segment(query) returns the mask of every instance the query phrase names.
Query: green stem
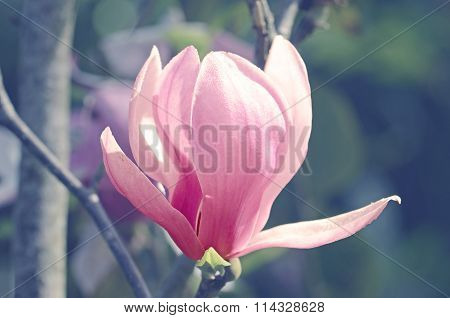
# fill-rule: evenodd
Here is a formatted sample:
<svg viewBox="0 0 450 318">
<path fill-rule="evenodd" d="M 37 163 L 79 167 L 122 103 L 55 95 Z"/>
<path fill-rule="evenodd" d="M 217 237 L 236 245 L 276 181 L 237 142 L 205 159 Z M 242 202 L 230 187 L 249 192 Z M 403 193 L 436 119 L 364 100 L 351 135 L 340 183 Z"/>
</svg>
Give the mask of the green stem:
<svg viewBox="0 0 450 318">
<path fill-rule="evenodd" d="M 195 297 L 198 298 L 212 298 L 217 296 L 218 294 L 227 283 L 236 280 L 241 274 L 242 269 L 239 258 L 229 259 L 230 265 L 224 268 L 225 272 L 221 275 L 216 275 L 214 276 L 207 272 L 202 272 L 202 279 Z"/>
</svg>

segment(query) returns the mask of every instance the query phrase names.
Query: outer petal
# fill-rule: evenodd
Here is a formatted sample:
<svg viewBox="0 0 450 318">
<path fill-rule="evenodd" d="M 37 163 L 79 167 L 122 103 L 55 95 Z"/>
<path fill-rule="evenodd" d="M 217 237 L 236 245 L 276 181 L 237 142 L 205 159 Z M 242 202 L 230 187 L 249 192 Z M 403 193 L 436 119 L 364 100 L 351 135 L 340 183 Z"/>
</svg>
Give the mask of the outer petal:
<svg viewBox="0 0 450 318">
<path fill-rule="evenodd" d="M 185 49 L 172 59 L 164 69 L 158 81 L 154 101 L 153 107 L 158 134 L 162 137 L 165 153 L 176 167 L 176 173 L 178 174 L 176 178 L 177 186 L 172 188 L 169 192 L 169 199 L 174 207 L 184 214 L 195 230 L 196 226 L 197 216 L 202 196 L 199 182 L 191 164 L 190 128 L 190 124 L 192 109 L 192 99 L 194 86 L 196 81 L 200 65 L 200 61 L 196 49 L 192 46 Z"/>
<path fill-rule="evenodd" d="M 153 113 L 153 96 L 155 92 L 156 82 L 162 71 L 160 56 L 157 48 L 154 46 L 149 57 L 140 71 L 135 81 L 133 93 L 130 103 L 128 124 L 130 145 L 135 161 L 143 171 L 153 179 L 161 182 L 167 186 L 174 182 L 175 177 L 171 173 L 176 169 L 169 169 L 170 163 L 165 156 L 160 139 L 156 131 Z"/>
<path fill-rule="evenodd" d="M 311 112 L 307 110 L 310 103 L 303 103 L 302 99 L 306 102 L 311 94 L 307 71 L 305 64 L 295 47 L 287 40 L 280 35 L 279 35 L 274 38 L 267 60 L 264 71 L 268 74 L 284 93 L 290 106 L 299 106 L 292 108 L 301 113 L 305 116 Z M 289 112 L 293 115 L 296 115 L 292 112 Z"/>
<path fill-rule="evenodd" d="M 106 170 L 113 184 L 119 192 L 123 195 L 139 210 L 155 222 L 162 226 L 169 234 L 173 239 L 179 248 L 189 257 L 193 259 L 198 259 L 202 257 L 204 251 L 194 231 L 185 217 L 180 212 L 173 208 L 164 196 L 132 162 L 122 151 L 108 127 L 102 132 L 101 141 L 104 161 Z"/>
<path fill-rule="evenodd" d="M 273 202 L 279 194 L 297 172 L 306 157 L 311 130 L 312 122 L 311 93 L 306 67 L 295 47 L 281 36 L 276 36 L 272 44 L 265 67 L 265 71 L 279 89 L 283 92 L 287 102 L 287 108 L 281 110 L 284 115 L 288 117 L 288 135 L 286 155 L 284 159 L 284 165 L 280 172 L 273 179 L 274 181 L 264 195 L 261 204 L 258 222 L 255 228 L 255 234 L 262 230 L 267 222 Z"/>
<path fill-rule="evenodd" d="M 232 59 L 238 68 L 245 76 L 263 86 L 272 96 L 279 106 L 280 110 L 280 115 L 286 120 L 291 117 L 287 114 L 282 112 L 290 106 L 287 100 L 284 95 L 283 91 L 278 86 L 271 78 L 271 74 L 267 74 L 260 69 L 249 61 L 235 54 L 226 52 L 221 54 L 225 54 L 228 58 Z"/>
<path fill-rule="evenodd" d="M 192 101 L 194 86 L 197 78 L 200 65 L 199 57 L 195 48 L 191 46 L 186 48 L 171 60 L 164 69 L 158 82 L 153 108 L 157 123 L 158 131 L 160 135 L 164 134 L 166 138 L 164 145 L 171 159 L 178 162 L 182 169 L 189 168 L 190 148 L 189 136 L 192 107 Z"/>
<path fill-rule="evenodd" d="M 401 199 L 397 196 L 392 196 L 383 199 L 359 209 L 332 217 L 319 220 L 301 222 L 283 225 L 272 228 L 259 233 L 253 238 L 246 248 L 233 255 L 233 257 L 241 256 L 257 250 L 272 247 L 282 247 L 306 249 L 318 247 L 327 244 L 349 237 L 374 221 L 382 212 L 390 200 L 400 203 Z"/>
<path fill-rule="evenodd" d="M 222 256 L 227 257 L 232 251 L 243 247 L 251 237 L 256 220 L 260 198 L 268 184 L 271 174 L 263 169 L 273 164 L 276 159 L 276 150 L 280 143 L 280 135 L 265 136 L 261 126 L 279 112 L 279 107 L 273 97 L 265 88 L 242 72 L 233 60 L 223 53 L 210 53 L 204 58 L 195 89 L 192 119 L 194 156 L 195 165 L 204 196 L 200 221 L 199 237 L 205 247 L 214 247 Z M 272 124 L 285 133 L 285 123 L 282 117 L 277 117 Z M 243 129 L 253 128 L 245 133 Z"/>
</svg>

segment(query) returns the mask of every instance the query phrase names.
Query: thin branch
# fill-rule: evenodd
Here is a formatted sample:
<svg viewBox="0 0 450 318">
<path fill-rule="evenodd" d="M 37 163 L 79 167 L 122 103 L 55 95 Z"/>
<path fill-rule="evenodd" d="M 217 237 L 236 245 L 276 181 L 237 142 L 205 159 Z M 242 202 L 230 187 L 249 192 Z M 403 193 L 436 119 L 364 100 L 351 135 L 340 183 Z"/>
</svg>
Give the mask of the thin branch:
<svg viewBox="0 0 450 318">
<path fill-rule="evenodd" d="M 302 42 L 318 28 L 327 29 L 329 26 L 327 21 L 330 13 L 330 7 L 333 5 L 345 5 L 347 0 L 291 0 L 284 12 L 278 27 L 278 33 L 295 44 Z M 257 34 L 257 38 L 255 46 L 255 56 L 256 64 L 261 68 L 264 66 L 272 41 L 277 33 L 275 28 L 273 15 L 269 7 L 267 0 L 247 0 L 253 23 L 253 27 Z M 296 24 L 297 16 L 301 16 L 300 21 Z"/>
<path fill-rule="evenodd" d="M 342 5 L 342 0 L 304 0 L 301 2 L 300 9 L 303 13 L 303 17 L 297 25 L 292 32 L 291 39 L 292 43 L 300 43 L 304 40 L 311 35 L 318 29 L 326 29 L 330 26 L 327 21 L 329 17 L 330 13 L 330 5 Z"/>
<path fill-rule="evenodd" d="M 103 162 L 100 162 L 95 172 L 88 185 L 93 191 L 97 191 L 99 185 L 101 181 L 105 175 L 105 168 Z"/>
<path fill-rule="evenodd" d="M 255 56 L 256 64 L 261 68 L 263 68 L 273 39 L 277 34 L 274 22 L 274 18 L 269 6 L 266 0 L 247 0 L 248 5 L 251 15 L 253 23 L 253 26 L 257 34 L 257 37 L 255 49 Z"/>
<path fill-rule="evenodd" d="M 291 0 L 287 8 L 284 12 L 280 22 L 278 28 L 279 33 L 285 37 L 287 39 L 289 39 L 291 35 L 297 15 L 299 11 L 299 1 L 301 0 Z"/>
<path fill-rule="evenodd" d="M 85 208 L 93 219 L 123 271 L 129 283 L 137 297 L 152 297 L 145 283 L 141 274 L 124 245 L 101 204 L 98 195 L 94 192 L 84 187 L 81 182 L 66 168 L 64 167 L 47 147 L 30 129 L 27 125 L 19 116 L 16 112 L 11 102 L 3 85 L 2 78 L 0 72 L 0 124 L 6 127 L 19 138 L 24 146 L 58 179 L 59 179 L 72 194 L 77 197 L 80 202 Z"/>
<path fill-rule="evenodd" d="M 293 42 L 299 43 L 303 41 L 308 37 L 313 34 L 316 29 L 327 29 L 329 26 L 327 22 L 329 15 L 329 6 L 319 7 L 316 12 L 308 12 L 299 24 L 297 29 L 294 31 Z"/>
</svg>

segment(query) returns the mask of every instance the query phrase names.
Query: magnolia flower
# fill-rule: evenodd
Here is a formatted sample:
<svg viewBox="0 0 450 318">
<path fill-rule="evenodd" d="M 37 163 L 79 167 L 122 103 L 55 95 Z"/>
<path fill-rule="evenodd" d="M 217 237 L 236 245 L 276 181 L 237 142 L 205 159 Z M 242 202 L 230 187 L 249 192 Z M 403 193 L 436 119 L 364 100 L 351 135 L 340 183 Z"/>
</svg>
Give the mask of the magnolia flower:
<svg viewBox="0 0 450 318">
<path fill-rule="evenodd" d="M 299 54 L 290 42 L 279 36 L 273 40 L 264 72 L 247 60 L 231 53 L 211 52 L 200 62 L 196 49 L 190 46 L 178 54 L 162 69 L 158 50 L 154 47 L 136 80 L 129 112 L 129 135 L 130 145 L 137 165 L 123 153 L 108 127 L 102 132 L 101 142 L 106 170 L 116 189 L 144 214 L 165 229 L 185 255 L 195 260 L 201 259 L 206 250 L 212 248 L 225 259 L 239 257 L 257 250 L 271 247 L 312 248 L 337 241 L 352 235 L 369 224 L 379 216 L 390 200 L 401 202 L 399 197 L 391 196 L 354 211 L 325 219 L 287 224 L 264 230 L 274 200 L 299 169 L 306 154 L 312 118 L 310 91 L 306 68 Z M 231 137 L 218 127 L 253 127 L 254 134 L 235 134 Z M 165 196 L 150 182 L 149 177 L 162 183 L 166 190 Z M 256 164 L 260 169 L 242 168 L 242 162 Z M 218 133 L 203 134 L 204 127 L 217 128 Z M 187 131 L 176 129 L 182 125 L 188 127 Z M 269 126 L 278 128 L 269 133 Z M 291 155 L 299 149 L 301 154 Z"/>
</svg>

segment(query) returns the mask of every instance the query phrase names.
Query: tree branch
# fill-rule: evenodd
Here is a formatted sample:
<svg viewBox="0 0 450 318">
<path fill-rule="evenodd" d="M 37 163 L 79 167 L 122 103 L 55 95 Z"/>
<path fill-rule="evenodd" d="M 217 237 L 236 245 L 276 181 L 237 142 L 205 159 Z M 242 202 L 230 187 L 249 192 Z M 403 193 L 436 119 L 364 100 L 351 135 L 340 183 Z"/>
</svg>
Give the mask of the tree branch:
<svg viewBox="0 0 450 318">
<path fill-rule="evenodd" d="M 42 271 L 48 264 L 66 255 L 67 219 L 69 196 L 67 190 L 32 156 L 24 149 L 21 159 L 20 167 L 19 192 L 13 215 L 14 231 L 13 242 L 15 297 L 64 297 L 66 293 L 66 261 L 61 261 L 47 270 Z M 62 165 L 68 166 L 70 152 L 69 123 L 70 109 L 69 85 L 70 69 L 70 49 L 22 19 L 19 30 L 19 85 L 18 89 L 19 97 L 18 110 L 21 117 L 44 143 L 51 149 Z M 52 0 L 25 0 L 23 4 L 23 13 L 37 23 L 45 25 L 63 42 L 71 44 L 75 17 L 74 10 L 75 0 L 69 0 L 56 2 Z M 41 271 L 42 275 L 35 275 Z"/>
<path fill-rule="evenodd" d="M 299 9 L 299 1 L 301 0 L 291 0 L 287 8 L 284 12 L 280 22 L 278 28 L 279 33 L 285 37 L 286 39 L 290 38 Z"/>
<path fill-rule="evenodd" d="M 257 34 L 257 38 L 255 48 L 255 56 L 256 64 L 261 68 L 263 68 L 273 39 L 277 34 L 274 22 L 274 18 L 269 6 L 266 0 L 247 0 L 248 5 L 251 15 L 253 23 L 253 26 Z"/>
<path fill-rule="evenodd" d="M 291 0 L 283 14 L 280 22 L 278 26 L 278 33 L 291 40 L 292 43 L 300 43 L 313 33 L 318 28 L 328 29 L 327 21 L 330 11 L 330 6 L 335 5 L 344 5 L 347 0 Z M 277 33 L 274 23 L 273 15 L 269 7 L 267 0 L 247 0 L 248 6 L 251 14 L 253 25 L 257 35 L 255 47 L 255 56 L 256 64 L 261 68 L 263 68 L 273 39 Z M 296 23 L 297 15 L 301 15 L 300 21 Z"/>
<path fill-rule="evenodd" d="M 339 2 L 335 0 L 303 0 L 301 4 L 300 9 L 303 13 L 303 17 L 294 29 L 291 36 L 291 41 L 295 43 L 300 43 L 312 34 L 317 29 L 325 29 L 329 26 L 327 21 L 330 13 L 330 5 Z"/>
<path fill-rule="evenodd" d="M 6 127 L 18 137 L 26 148 L 76 197 L 88 212 L 94 221 L 119 264 L 135 294 L 138 297 L 152 297 L 145 283 L 141 274 L 124 245 L 101 204 L 98 195 L 94 192 L 84 187 L 81 182 L 65 167 L 59 161 L 40 139 L 36 136 L 16 112 L 9 98 L 3 85 L 2 79 L 0 73 L 0 124 Z"/>
</svg>

